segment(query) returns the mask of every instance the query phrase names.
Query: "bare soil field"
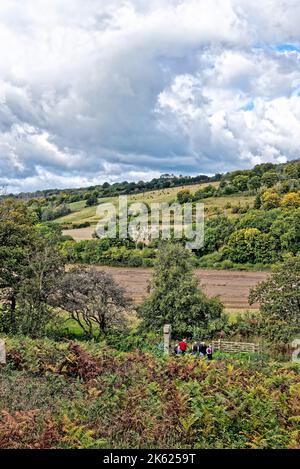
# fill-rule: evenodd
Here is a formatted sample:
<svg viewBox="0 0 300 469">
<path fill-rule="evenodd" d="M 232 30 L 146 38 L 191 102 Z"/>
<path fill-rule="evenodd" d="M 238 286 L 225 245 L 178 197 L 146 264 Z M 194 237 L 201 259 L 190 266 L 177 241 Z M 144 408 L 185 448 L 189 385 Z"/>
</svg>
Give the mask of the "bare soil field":
<svg viewBox="0 0 300 469">
<path fill-rule="evenodd" d="M 71 236 L 75 241 L 89 240 L 93 239 L 93 236 L 92 236 L 95 231 L 95 226 L 90 226 L 92 227 L 88 227 L 76 229 L 64 230 L 62 231 L 63 235 L 67 236 Z"/>
<path fill-rule="evenodd" d="M 213 270 L 197 269 L 195 273 L 205 293 L 209 296 L 219 296 L 227 311 L 241 311 L 251 309 L 258 309 L 257 305 L 250 306 L 248 302 L 248 297 L 250 289 L 260 282 L 267 278 L 268 273 L 264 272 L 245 272 L 221 270 Z M 138 304 L 148 295 L 148 285 L 152 275 L 152 269 L 140 268 L 123 268 L 98 266 L 98 268 L 111 273 L 117 282 L 121 284 L 131 298 Z"/>
</svg>

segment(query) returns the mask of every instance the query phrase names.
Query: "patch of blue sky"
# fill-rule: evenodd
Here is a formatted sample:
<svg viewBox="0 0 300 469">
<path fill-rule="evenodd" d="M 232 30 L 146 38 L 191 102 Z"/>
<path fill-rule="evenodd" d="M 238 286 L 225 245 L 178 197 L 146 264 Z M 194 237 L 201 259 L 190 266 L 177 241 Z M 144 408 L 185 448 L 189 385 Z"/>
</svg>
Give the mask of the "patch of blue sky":
<svg viewBox="0 0 300 469">
<path fill-rule="evenodd" d="M 292 96 L 299 96 L 300 98 L 300 86 L 298 86 L 292 90 L 291 95 Z"/>
<path fill-rule="evenodd" d="M 258 42 L 253 45 L 253 49 L 260 49 L 274 51 L 281 53 L 290 52 L 295 52 L 300 53 L 300 44 L 292 43 L 271 44 L 259 42 Z"/>
<path fill-rule="evenodd" d="M 254 102 L 251 100 L 249 100 L 245 105 L 240 108 L 240 110 L 247 111 L 252 111 L 254 108 Z"/>
<path fill-rule="evenodd" d="M 281 44 L 274 46 L 275 50 L 279 52 L 300 52 L 300 46 L 297 44 L 285 43 L 287 44 Z"/>
</svg>

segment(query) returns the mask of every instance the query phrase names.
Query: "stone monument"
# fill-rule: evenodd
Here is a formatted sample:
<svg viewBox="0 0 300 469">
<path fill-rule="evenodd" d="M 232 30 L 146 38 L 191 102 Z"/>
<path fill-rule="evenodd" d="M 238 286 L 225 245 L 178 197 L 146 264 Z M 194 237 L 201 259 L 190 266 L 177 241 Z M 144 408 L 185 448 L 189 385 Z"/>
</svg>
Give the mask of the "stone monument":
<svg viewBox="0 0 300 469">
<path fill-rule="evenodd" d="M 164 341 L 164 352 L 169 355 L 170 354 L 171 336 L 171 325 L 167 324 L 165 324 L 163 329 Z"/>
<path fill-rule="evenodd" d="M 5 365 L 6 363 L 6 349 L 4 340 L 0 339 L 0 365 L 3 364 Z"/>
</svg>

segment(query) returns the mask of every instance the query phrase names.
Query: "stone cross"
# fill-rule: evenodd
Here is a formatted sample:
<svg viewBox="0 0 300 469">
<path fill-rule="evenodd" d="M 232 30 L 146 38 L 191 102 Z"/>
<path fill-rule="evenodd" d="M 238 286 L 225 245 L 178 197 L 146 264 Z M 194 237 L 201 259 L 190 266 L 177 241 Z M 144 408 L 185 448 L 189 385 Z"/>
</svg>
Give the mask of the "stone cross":
<svg viewBox="0 0 300 469">
<path fill-rule="evenodd" d="M 1 340 L 0 338 L 0 365 L 3 364 L 5 365 L 6 363 L 6 349 L 4 340 Z"/>
<path fill-rule="evenodd" d="M 164 352 L 169 355 L 170 353 L 171 334 L 171 325 L 167 324 L 165 324 L 163 329 L 164 343 Z"/>
</svg>

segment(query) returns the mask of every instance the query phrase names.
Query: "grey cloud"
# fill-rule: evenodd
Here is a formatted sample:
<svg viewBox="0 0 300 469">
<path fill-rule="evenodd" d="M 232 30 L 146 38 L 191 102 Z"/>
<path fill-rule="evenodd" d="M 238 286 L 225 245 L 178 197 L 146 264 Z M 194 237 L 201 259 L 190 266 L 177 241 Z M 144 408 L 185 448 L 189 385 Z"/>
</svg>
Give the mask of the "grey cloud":
<svg viewBox="0 0 300 469">
<path fill-rule="evenodd" d="M 299 53 L 280 53 L 272 46 L 289 41 L 299 41 L 300 8 L 296 1 L 254 0 L 250 4 L 244 0 L 138 0 L 105 2 L 101 0 L 28 0 L 24 2 L 3 0 L 0 4 L 0 182 L 15 190 L 68 185 L 87 185 L 105 180 L 119 180 L 151 177 L 162 172 L 194 173 L 224 171 L 269 158 L 293 158 L 298 147 L 299 99 L 291 93 L 300 86 Z M 248 112 L 241 110 L 250 102 L 254 102 L 254 109 Z"/>
</svg>

